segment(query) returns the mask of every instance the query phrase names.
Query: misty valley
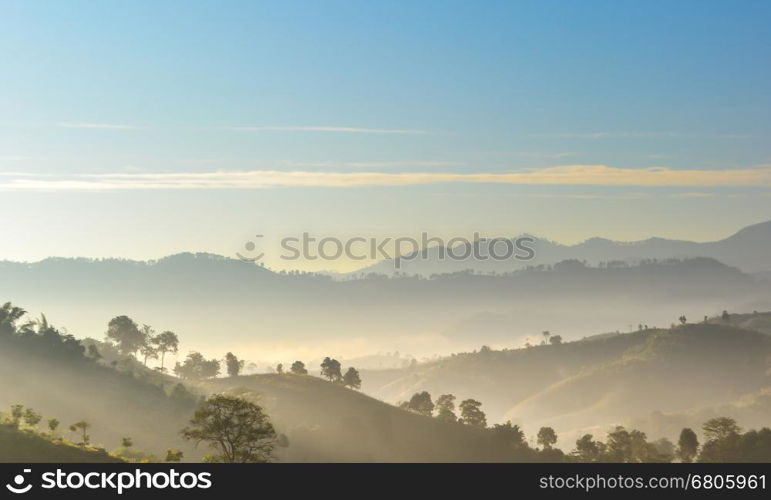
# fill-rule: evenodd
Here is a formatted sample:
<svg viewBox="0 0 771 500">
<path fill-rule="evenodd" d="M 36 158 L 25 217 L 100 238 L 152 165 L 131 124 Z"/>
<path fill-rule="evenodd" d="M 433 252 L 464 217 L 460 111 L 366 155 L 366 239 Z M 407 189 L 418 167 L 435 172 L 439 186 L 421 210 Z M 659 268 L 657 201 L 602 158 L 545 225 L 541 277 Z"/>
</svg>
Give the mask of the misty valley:
<svg viewBox="0 0 771 500">
<path fill-rule="evenodd" d="M 208 254 L 182 254 L 151 262 L 119 260 L 49 259 L 35 263 L 0 262 L 0 294 L 13 300 L 0 307 L 0 461 L 20 462 L 762 462 L 771 461 L 771 283 L 757 260 L 746 270 L 698 253 L 660 258 L 632 254 L 593 263 L 577 258 L 543 262 L 506 271 L 471 269 L 425 274 L 363 272 L 341 275 L 272 271 L 260 265 Z M 752 244 L 771 236 L 769 223 L 753 227 Z"/>
<path fill-rule="evenodd" d="M 0 494 L 33 498 L 227 498 L 279 491 L 283 496 L 348 498 L 371 492 L 387 497 L 558 498 L 768 497 L 771 475 L 771 1 L 463 0 L 194 0 L 0 0 Z"/>
</svg>

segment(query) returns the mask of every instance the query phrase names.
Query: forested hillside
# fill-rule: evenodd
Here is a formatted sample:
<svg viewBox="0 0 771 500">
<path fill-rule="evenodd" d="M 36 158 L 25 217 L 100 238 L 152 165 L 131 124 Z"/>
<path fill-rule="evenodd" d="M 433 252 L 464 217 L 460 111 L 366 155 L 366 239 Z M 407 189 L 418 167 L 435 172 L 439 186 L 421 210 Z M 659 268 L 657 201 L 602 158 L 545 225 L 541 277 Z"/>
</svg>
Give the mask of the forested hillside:
<svg viewBox="0 0 771 500">
<path fill-rule="evenodd" d="M 87 434 L 81 443 L 111 450 L 117 448 L 127 439 L 150 460 L 162 460 L 169 448 L 182 450 L 186 460 L 197 461 L 210 451 L 204 446 L 195 447 L 179 435 L 205 395 L 223 392 L 254 400 L 264 406 L 281 438 L 274 457 L 279 460 L 306 461 L 444 461 L 554 460 L 551 454 L 543 455 L 525 446 L 513 446 L 510 434 L 483 428 L 447 423 L 386 404 L 349 388 L 312 376 L 290 374 L 229 377 L 206 380 L 196 374 L 178 371 L 187 378 L 182 386 L 180 379 L 148 369 L 130 355 L 119 361 L 113 359 L 115 348 L 95 342 L 83 343 L 50 325 L 45 318 L 23 323 L 24 311 L 7 303 L 0 311 L 0 407 L 22 406 L 62 420 L 61 434 L 68 434 L 67 425 L 76 425 L 69 432 L 73 440 Z M 13 439 L 30 439 L 30 445 L 38 446 L 41 437 L 28 432 Z M 84 421 L 87 427 L 76 427 Z M 33 431 L 39 422 L 28 429 Z"/>
</svg>

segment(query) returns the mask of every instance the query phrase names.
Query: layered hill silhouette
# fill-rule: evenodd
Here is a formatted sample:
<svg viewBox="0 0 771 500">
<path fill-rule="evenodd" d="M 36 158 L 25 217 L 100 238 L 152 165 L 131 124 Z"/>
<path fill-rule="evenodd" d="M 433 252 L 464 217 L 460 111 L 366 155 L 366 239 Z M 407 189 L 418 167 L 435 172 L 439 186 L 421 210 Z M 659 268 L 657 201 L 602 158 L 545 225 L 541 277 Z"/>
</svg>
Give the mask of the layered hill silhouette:
<svg viewBox="0 0 771 500">
<path fill-rule="evenodd" d="M 677 431 L 679 423 L 703 420 L 712 415 L 736 415 L 744 425 L 764 425 L 769 405 L 771 335 L 732 325 L 762 321 L 768 312 L 710 318 L 701 324 L 687 324 L 665 329 L 645 329 L 627 334 L 603 334 L 576 341 L 499 351 L 487 348 L 397 370 L 362 371 L 365 394 L 312 376 L 288 374 L 256 375 L 188 381 L 182 389 L 177 378 L 153 372 L 134 360 L 116 364 L 84 356 L 82 345 L 70 336 L 52 333 L 49 329 L 22 335 L 0 331 L 0 408 L 19 403 L 60 419 L 64 425 L 84 419 L 93 424 L 89 430 L 94 446 L 112 449 L 127 435 L 141 451 L 163 458 L 166 448 L 182 448 L 187 460 L 199 460 L 207 451 L 180 440 L 179 430 L 185 426 L 201 396 L 223 392 L 256 401 L 266 409 L 280 434 L 287 436 L 276 457 L 284 461 L 450 461 L 539 460 L 537 453 L 502 447 L 489 431 L 411 413 L 394 405 L 425 389 L 435 397 L 447 393 L 480 400 L 491 424 L 510 419 L 532 435 L 544 424 L 556 428 L 569 450 L 571 435 L 596 429 L 601 434 L 614 425 L 635 422 L 654 437 Z M 28 461 L 110 461 L 110 456 L 52 442 L 41 436 L 5 427 L 0 430 L 0 444 L 26 450 Z"/>
<path fill-rule="evenodd" d="M 498 276 L 461 272 L 426 279 L 410 276 L 387 277 L 372 275 L 341 281 L 318 275 L 277 273 L 250 263 L 207 254 L 182 254 L 148 262 L 119 260 L 49 259 L 35 263 L 0 262 L 0 295 L 37 312 L 44 311 L 83 336 L 101 338 L 109 320 L 118 312 L 163 329 L 171 329 L 184 336 L 190 348 L 221 356 L 224 338 L 229 345 L 238 345 L 243 358 L 261 359 L 279 343 L 283 350 L 301 349 L 314 359 L 334 353 L 355 357 L 399 350 L 418 357 L 471 349 L 485 343 L 503 347 L 523 344 L 526 336 L 545 330 L 558 331 L 568 338 L 603 331 L 624 330 L 643 321 L 663 327 L 682 314 L 698 317 L 726 310 L 771 310 L 771 280 L 760 279 L 710 258 L 640 262 L 634 265 L 589 266 L 575 259 Z M 357 339 L 358 350 L 351 352 L 351 339 Z M 223 318 L 227 318 L 227 331 L 223 331 Z"/>
<path fill-rule="evenodd" d="M 574 245 L 565 245 L 530 235 L 520 235 L 533 240 L 526 245 L 535 251 L 535 258 L 527 261 L 519 261 L 515 259 L 499 260 L 455 260 L 439 257 L 447 250 L 436 247 L 425 249 L 418 254 L 410 254 L 399 260 L 397 268 L 395 260 L 385 260 L 365 268 L 361 271 L 390 274 L 396 270 L 410 274 L 428 275 L 471 269 L 488 272 L 509 272 L 531 265 L 553 264 L 565 260 L 576 259 L 594 265 L 604 262 L 635 262 L 647 259 L 658 259 L 706 257 L 712 258 L 748 273 L 771 272 L 771 220 L 743 228 L 733 235 L 721 240 L 703 243 L 654 237 L 643 241 L 621 242 L 595 237 Z M 479 241 L 471 244 L 477 249 L 472 253 L 467 245 L 455 249 L 455 255 L 473 254 L 486 257 L 491 255 L 489 242 Z M 502 243 L 492 251 L 494 255 L 504 255 L 504 248 Z"/>
</svg>

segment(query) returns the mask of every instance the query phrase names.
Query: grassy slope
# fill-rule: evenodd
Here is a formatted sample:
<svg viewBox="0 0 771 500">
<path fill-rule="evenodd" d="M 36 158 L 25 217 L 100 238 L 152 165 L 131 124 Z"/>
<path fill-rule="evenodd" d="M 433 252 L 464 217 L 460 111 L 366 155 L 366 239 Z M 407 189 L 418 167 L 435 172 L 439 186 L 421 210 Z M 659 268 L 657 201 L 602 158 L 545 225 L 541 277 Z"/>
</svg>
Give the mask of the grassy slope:
<svg viewBox="0 0 771 500">
<path fill-rule="evenodd" d="M 456 424 L 448 424 L 404 411 L 360 393 L 311 376 L 275 375 L 259 375 L 201 382 L 197 388 L 203 392 L 220 392 L 234 390 L 247 396 L 258 395 L 278 430 L 290 438 L 290 447 L 279 450 L 279 459 L 286 461 L 478 461 L 503 459 L 487 432 Z M 0 405 L 22 404 L 42 412 L 45 418 L 60 418 L 63 427 L 83 418 L 94 425 L 89 431 L 93 443 L 110 449 L 116 447 L 123 435 L 133 437 L 137 449 L 162 457 L 167 447 L 183 448 L 187 459 L 198 459 L 208 451 L 203 446 L 197 449 L 180 440 L 178 433 L 192 415 L 193 405 L 166 397 L 161 389 L 145 380 L 90 362 L 56 360 L 4 349 L 0 354 Z M 176 379 L 152 374 L 154 382 L 177 383 Z"/>
<path fill-rule="evenodd" d="M 280 459 L 288 461 L 468 461 L 495 460 L 495 455 L 488 445 L 489 434 L 458 424 L 447 424 L 402 410 L 358 392 L 314 377 L 285 374 L 243 376 L 231 379 L 218 379 L 206 383 L 207 390 L 215 392 L 230 392 L 258 395 L 259 401 L 267 410 L 280 431 L 287 434 L 291 443 L 289 448 L 280 451 Z"/>
<path fill-rule="evenodd" d="M 537 394 L 541 390 L 583 369 L 620 358 L 627 350 L 643 343 L 646 337 L 644 331 L 631 334 L 567 343 L 555 346 L 537 346 L 527 349 L 520 349 L 456 354 L 441 360 L 403 369 L 362 372 L 363 390 L 387 401 L 407 400 L 414 392 L 426 390 L 435 396 L 445 393 L 451 393 L 462 399 L 473 397 L 483 403 L 483 409 L 495 420 L 499 420 L 517 402 Z"/>
<path fill-rule="evenodd" d="M 47 462 L 60 463 L 117 463 L 122 461 L 100 450 L 85 449 L 66 443 L 54 441 L 30 432 L 17 430 L 7 425 L 0 425 L 0 462 L 6 462 L 43 463 Z"/>
<path fill-rule="evenodd" d="M 759 390 L 769 381 L 766 375 L 767 357 L 771 352 L 771 339 L 760 333 L 717 325 L 688 325 L 687 327 L 655 332 L 649 335 L 644 344 L 629 350 L 620 359 L 595 366 L 564 379 L 512 407 L 507 415 L 539 421 L 551 425 L 577 427 L 617 422 L 633 415 L 644 414 L 653 411 L 682 411 L 699 406 L 719 404 L 734 399 L 741 394 Z"/>
<path fill-rule="evenodd" d="M 366 389 L 388 400 L 406 399 L 416 390 L 428 390 L 434 395 L 450 392 L 460 397 L 474 397 L 480 400 L 494 420 L 507 418 L 524 423 L 529 431 L 542 425 L 553 425 L 558 431 L 621 422 L 638 415 L 659 411 L 677 412 L 708 405 L 719 405 L 771 385 L 767 372 L 771 341 L 767 335 L 725 325 L 700 324 L 666 330 L 647 330 L 624 335 L 606 336 L 555 346 L 540 346 L 522 350 L 483 352 L 459 355 L 410 369 L 362 373 Z"/>
</svg>

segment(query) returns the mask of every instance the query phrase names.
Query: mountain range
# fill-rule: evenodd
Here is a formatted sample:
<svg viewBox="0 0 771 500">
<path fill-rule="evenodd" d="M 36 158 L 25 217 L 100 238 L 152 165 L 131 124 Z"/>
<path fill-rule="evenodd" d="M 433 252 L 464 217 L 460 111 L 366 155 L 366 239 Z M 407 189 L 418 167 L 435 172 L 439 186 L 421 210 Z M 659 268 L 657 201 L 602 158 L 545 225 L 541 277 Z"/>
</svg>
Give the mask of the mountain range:
<svg viewBox="0 0 771 500">
<path fill-rule="evenodd" d="M 531 238 L 533 242 L 526 245 L 535 251 L 533 260 L 519 261 L 515 259 L 499 260 L 490 259 L 484 260 L 455 260 L 439 257 L 446 254 L 447 248 L 431 247 L 416 254 L 410 254 L 399 260 L 398 270 L 394 260 L 383 260 L 357 272 L 391 274 L 396 270 L 402 273 L 428 275 L 471 269 L 486 272 L 508 272 L 528 266 L 553 264 L 565 260 L 576 259 L 592 265 L 622 261 L 629 263 L 650 259 L 709 257 L 749 273 L 771 272 L 771 220 L 743 228 L 733 235 L 721 240 L 703 243 L 654 237 L 646 240 L 630 242 L 618 242 L 596 236 L 576 245 L 566 245 L 529 235 L 522 235 L 510 241 L 523 237 Z M 456 255 L 468 253 L 484 256 L 490 256 L 490 241 L 478 241 L 470 244 L 453 247 Z M 502 256 L 504 249 L 501 243 L 497 243 L 494 252 Z M 476 247 L 476 252 L 470 252 L 469 245 Z"/>
<path fill-rule="evenodd" d="M 731 237 L 711 244 L 654 239 L 628 245 L 595 238 L 572 248 L 538 239 L 537 257 L 542 264 L 499 273 L 462 271 L 434 273 L 449 266 L 468 266 L 462 262 L 411 261 L 428 275 L 384 273 L 358 273 L 341 280 L 320 274 L 276 272 L 256 264 L 210 254 L 184 253 L 153 261 L 53 258 L 33 263 L 0 261 L 0 300 L 24 304 L 33 315 L 45 311 L 54 324 L 65 324 L 83 336 L 102 338 L 110 318 L 126 314 L 139 323 L 179 333 L 185 350 L 195 349 L 214 357 L 231 350 L 258 364 L 320 359 L 330 354 L 344 360 L 397 351 L 420 358 L 477 348 L 484 343 L 499 348 L 520 346 L 546 329 L 571 340 L 598 332 L 631 331 L 636 325 L 667 326 L 683 314 L 692 320 L 726 310 L 771 310 L 771 280 L 759 270 L 771 269 L 771 221 L 743 229 Z M 363 361 L 363 366 L 376 367 L 375 362 Z"/>
<path fill-rule="evenodd" d="M 709 258 L 642 262 L 632 266 L 589 267 L 577 261 L 566 261 L 547 268 L 533 268 L 496 276 L 463 272 L 427 278 L 370 276 L 340 282 L 325 276 L 280 274 L 250 263 L 204 254 L 182 254 L 151 262 L 74 259 L 49 259 L 36 263 L 0 263 L 0 300 L 23 304 L 35 316 L 44 311 L 54 325 L 66 325 L 80 335 L 102 339 L 109 320 L 124 314 L 159 331 L 170 330 L 181 336 L 184 353 L 194 349 L 216 357 L 230 350 L 251 361 L 290 363 L 297 359 L 311 360 L 330 355 L 350 359 L 377 353 L 399 351 L 419 358 L 477 348 L 484 343 L 497 347 L 523 346 L 528 337 L 547 329 L 568 339 L 603 331 L 628 330 L 641 323 L 665 327 L 684 314 L 692 319 L 729 310 L 771 310 L 771 283 Z"/>
</svg>

